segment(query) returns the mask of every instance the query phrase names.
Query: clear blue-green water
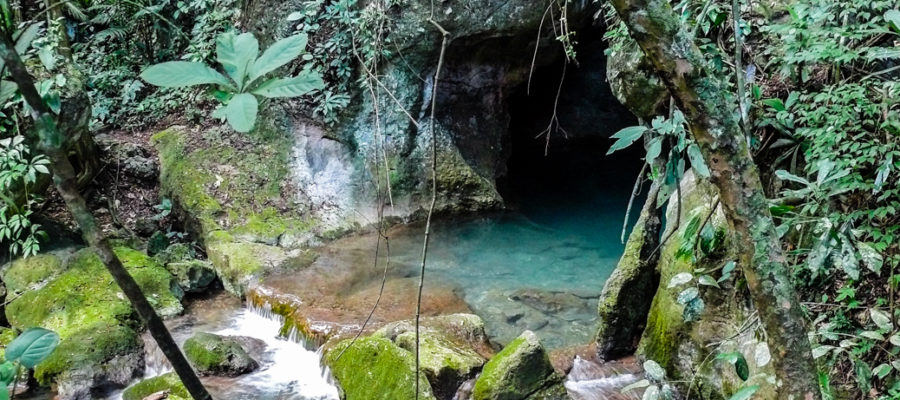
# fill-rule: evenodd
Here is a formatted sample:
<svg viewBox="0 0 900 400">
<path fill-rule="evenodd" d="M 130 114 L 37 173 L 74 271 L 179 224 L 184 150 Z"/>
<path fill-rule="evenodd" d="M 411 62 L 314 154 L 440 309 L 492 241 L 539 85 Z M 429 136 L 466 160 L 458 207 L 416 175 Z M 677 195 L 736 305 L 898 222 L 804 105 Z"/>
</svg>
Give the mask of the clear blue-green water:
<svg viewBox="0 0 900 400">
<path fill-rule="evenodd" d="M 626 207 L 641 160 L 626 157 L 584 160 L 574 157 L 563 161 L 538 159 L 524 178 L 516 179 L 506 195 L 517 208 L 513 211 L 466 218 L 439 219 L 435 222 L 428 254 L 426 282 L 453 283 L 467 304 L 486 320 L 488 332 L 501 345 L 527 329 L 535 330 L 549 348 L 587 344 L 595 331 L 597 300 L 605 281 L 614 269 L 624 247 L 620 238 Z M 414 269 L 421 254 L 421 232 L 414 228 L 390 238 L 394 255 L 401 265 Z"/>
</svg>

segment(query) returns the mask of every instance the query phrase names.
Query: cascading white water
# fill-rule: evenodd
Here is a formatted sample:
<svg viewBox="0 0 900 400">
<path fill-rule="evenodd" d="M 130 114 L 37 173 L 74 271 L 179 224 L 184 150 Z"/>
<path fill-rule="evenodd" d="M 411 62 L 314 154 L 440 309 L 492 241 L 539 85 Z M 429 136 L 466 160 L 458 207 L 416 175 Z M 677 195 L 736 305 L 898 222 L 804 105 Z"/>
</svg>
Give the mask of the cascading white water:
<svg viewBox="0 0 900 400">
<path fill-rule="evenodd" d="M 257 371 L 234 378 L 216 377 L 203 378 L 205 384 L 215 398 L 241 400 L 259 399 L 284 400 L 338 400 L 338 390 L 331 380 L 329 371 L 321 366 L 321 356 L 318 352 L 309 350 L 299 334 L 292 332 L 285 338 L 278 335 L 284 319 L 265 308 L 247 307 L 233 311 L 226 321 L 205 326 L 179 326 L 172 332 L 179 344 L 201 327 L 204 331 L 226 336 L 242 336 L 257 339 L 265 343 L 265 350 L 258 360 L 261 366 Z M 144 338 L 147 343 L 145 357 L 146 363 L 144 379 L 172 371 L 170 366 L 151 338 Z M 110 400 L 121 400 L 121 392 L 110 396 Z"/>
</svg>

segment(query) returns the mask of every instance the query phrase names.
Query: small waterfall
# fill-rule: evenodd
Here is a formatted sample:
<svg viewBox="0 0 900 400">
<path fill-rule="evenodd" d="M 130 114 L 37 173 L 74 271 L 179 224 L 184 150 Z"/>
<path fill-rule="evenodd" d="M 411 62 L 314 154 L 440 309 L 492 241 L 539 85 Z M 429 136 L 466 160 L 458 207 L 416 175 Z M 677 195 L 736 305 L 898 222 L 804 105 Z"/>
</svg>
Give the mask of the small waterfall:
<svg viewBox="0 0 900 400">
<path fill-rule="evenodd" d="M 620 392 L 624 387 L 641 379 L 641 374 L 618 365 L 614 362 L 602 364 L 576 356 L 572 369 L 569 373 L 564 385 L 572 398 L 576 400 L 637 400 L 642 398 L 642 390 L 635 390 L 624 393 Z"/>
<path fill-rule="evenodd" d="M 260 369 L 251 373 L 233 378 L 219 377 L 207 377 L 202 380 L 215 398 L 242 400 L 259 399 L 286 400 L 338 400 L 338 391 L 332 380 L 330 371 L 321 365 L 321 352 L 309 349 L 311 344 L 295 330 L 288 333 L 287 337 L 278 336 L 284 322 L 283 317 L 272 312 L 270 308 L 248 305 L 231 313 L 228 319 L 212 329 L 203 330 L 223 336 L 241 336 L 257 339 L 265 344 L 265 350 L 259 358 Z M 144 380 L 173 370 L 167 360 L 151 337 L 145 333 L 145 369 Z M 196 331 L 193 328 L 180 327 L 172 332 L 179 344 Z M 113 394 L 110 400 L 121 400 L 121 392 Z"/>
</svg>

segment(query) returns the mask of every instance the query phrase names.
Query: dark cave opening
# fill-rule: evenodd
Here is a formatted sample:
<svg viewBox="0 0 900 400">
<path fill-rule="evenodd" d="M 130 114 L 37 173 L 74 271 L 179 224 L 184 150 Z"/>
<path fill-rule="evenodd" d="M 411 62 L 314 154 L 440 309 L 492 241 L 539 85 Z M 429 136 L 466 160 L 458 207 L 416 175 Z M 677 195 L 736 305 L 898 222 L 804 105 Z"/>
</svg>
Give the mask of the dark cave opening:
<svg viewBox="0 0 900 400">
<path fill-rule="evenodd" d="M 586 29 L 582 33 L 577 51 L 579 65 L 569 64 L 565 67 L 565 77 L 561 89 L 559 85 L 565 61 L 561 54 L 553 62 L 535 69 L 531 81 L 518 86 L 509 95 L 507 104 L 510 117 L 506 148 L 510 150 L 505 177 L 499 181 L 499 188 L 507 204 L 533 218 L 544 219 L 572 218 L 578 220 L 600 218 L 597 222 L 607 226 L 609 217 L 621 221 L 636 176 L 641 168 L 643 152 L 640 143 L 610 155 L 605 155 L 613 141 L 609 137 L 620 129 L 637 124 L 637 119 L 614 97 L 606 80 L 606 61 L 600 28 Z M 550 127 L 555 110 L 556 122 Z"/>
</svg>

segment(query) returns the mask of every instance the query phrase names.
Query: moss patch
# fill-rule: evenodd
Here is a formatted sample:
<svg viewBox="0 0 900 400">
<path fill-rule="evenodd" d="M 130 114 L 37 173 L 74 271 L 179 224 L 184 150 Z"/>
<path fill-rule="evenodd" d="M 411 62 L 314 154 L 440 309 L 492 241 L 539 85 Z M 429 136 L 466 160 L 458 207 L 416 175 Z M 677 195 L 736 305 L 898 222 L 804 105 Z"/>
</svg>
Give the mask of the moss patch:
<svg viewBox="0 0 900 400">
<path fill-rule="evenodd" d="M 201 374 L 208 374 L 234 376 L 249 372 L 259 367 L 258 363 L 250 357 L 244 349 L 234 339 L 213 334 L 200 332 L 189 338 L 184 344 L 184 351 L 187 358 L 197 371 Z"/>
<path fill-rule="evenodd" d="M 155 134 L 151 140 L 159 151 L 161 167 L 161 190 L 178 205 L 192 223 L 194 229 L 204 241 L 237 240 L 275 244 L 284 233 L 299 233 L 307 231 L 315 224 L 295 210 L 289 200 L 294 193 L 282 193 L 289 176 L 291 139 L 284 135 L 270 135 L 264 140 L 252 136 L 232 137 L 199 138 L 191 137 L 188 145 L 189 135 L 177 129 L 171 129 Z"/>
<path fill-rule="evenodd" d="M 52 254 L 40 254 L 31 257 L 18 259 L 12 263 L 8 269 L 3 273 L 3 280 L 9 294 L 17 294 L 62 272 L 63 268 L 63 263 L 60 257 Z"/>
<path fill-rule="evenodd" d="M 49 358 L 36 368 L 36 378 L 43 384 L 49 384 L 53 377 L 64 371 L 81 366 L 100 364 L 117 356 L 141 351 L 137 330 L 139 324 L 134 311 L 95 253 L 89 249 L 83 249 L 72 256 L 65 271 L 40 289 L 26 292 L 7 306 L 6 313 L 11 325 L 19 330 L 39 326 L 57 331 L 62 339 L 60 345 Z M 140 252 L 129 248 L 119 247 L 114 250 L 127 269 L 138 283 L 151 303 L 160 315 L 174 315 L 183 311 L 179 300 L 172 292 L 172 276 L 151 258 Z"/>
<path fill-rule="evenodd" d="M 324 361 L 331 369 L 333 375 L 341 387 L 345 398 L 356 400 L 399 399 L 411 399 L 415 397 L 415 361 L 413 353 L 399 347 L 388 339 L 380 337 L 364 337 L 356 341 L 353 346 L 348 348 L 350 340 L 341 341 L 325 355 Z M 430 384 L 422 372 L 418 377 L 421 388 L 420 399 L 427 400 L 435 400 Z M 337 359 L 343 350 L 343 355 Z"/>
<path fill-rule="evenodd" d="M 524 399 L 531 395 L 552 384 L 558 383 L 560 378 L 554 370 L 547 355 L 536 336 L 531 331 L 527 331 L 512 341 L 486 364 L 473 389 L 473 400 L 491 400 Z"/>
<path fill-rule="evenodd" d="M 149 395 L 163 391 L 168 393 L 167 400 L 193 400 L 186 388 L 174 372 L 170 372 L 162 375 L 144 380 L 126 389 L 123 393 L 122 400 L 142 400 Z"/>
</svg>

